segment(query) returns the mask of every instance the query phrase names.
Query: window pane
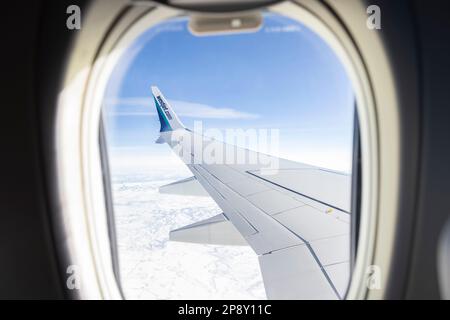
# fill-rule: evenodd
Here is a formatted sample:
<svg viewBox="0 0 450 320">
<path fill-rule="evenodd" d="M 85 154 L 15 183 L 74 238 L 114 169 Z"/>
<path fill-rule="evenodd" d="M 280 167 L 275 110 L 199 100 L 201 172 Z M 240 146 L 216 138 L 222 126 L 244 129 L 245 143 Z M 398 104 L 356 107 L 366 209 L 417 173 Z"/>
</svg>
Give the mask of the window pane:
<svg viewBox="0 0 450 320">
<path fill-rule="evenodd" d="M 255 32 L 222 35 L 196 36 L 188 31 L 188 18 L 183 17 L 166 21 L 146 31 L 128 49 L 115 68 L 105 94 L 103 110 L 111 175 L 122 287 L 127 298 L 156 299 L 259 299 L 283 297 L 304 297 L 305 291 L 312 298 L 341 298 L 348 281 L 350 202 L 354 108 L 355 100 L 351 83 L 340 61 L 328 45 L 316 34 L 298 22 L 277 14 L 265 13 L 262 28 Z M 154 143 L 160 136 L 160 130 L 173 129 L 172 112 L 177 114 L 184 127 L 206 137 L 272 156 L 277 160 L 276 166 L 265 172 L 253 164 L 229 163 L 188 167 L 167 143 Z M 201 177 L 175 187 L 166 185 L 194 176 L 196 171 Z M 158 103 L 159 94 L 152 96 L 151 86 L 157 86 L 167 100 Z M 188 231 L 179 229 L 201 221 L 209 227 L 190 226 Z M 165 116 L 166 103 L 173 109 Z"/>
</svg>

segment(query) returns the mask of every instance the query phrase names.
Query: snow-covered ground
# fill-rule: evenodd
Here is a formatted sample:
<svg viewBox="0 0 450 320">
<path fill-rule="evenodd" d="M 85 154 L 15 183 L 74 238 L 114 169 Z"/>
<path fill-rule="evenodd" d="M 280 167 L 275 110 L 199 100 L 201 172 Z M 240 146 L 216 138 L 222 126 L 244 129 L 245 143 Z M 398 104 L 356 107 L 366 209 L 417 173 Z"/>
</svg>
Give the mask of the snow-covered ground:
<svg viewBox="0 0 450 320">
<path fill-rule="evenodd" d="M 121 283 L 126 297 L 130 299 L 265 299 L 266 297 L 257 257 L 250 247 L 240 246 L 224 246 L 168 242 L 169 231 L 220 213 L 221 211 L 212 199 L 205 197 L 195 197 L 159 194 L 157 187 L 187 177 L 186 172 L 176 170 L 172 167 L 138 173 L 134 172 L 113 172 L 113 191 L 116 225 L 119 251 Z"/>
</svg>

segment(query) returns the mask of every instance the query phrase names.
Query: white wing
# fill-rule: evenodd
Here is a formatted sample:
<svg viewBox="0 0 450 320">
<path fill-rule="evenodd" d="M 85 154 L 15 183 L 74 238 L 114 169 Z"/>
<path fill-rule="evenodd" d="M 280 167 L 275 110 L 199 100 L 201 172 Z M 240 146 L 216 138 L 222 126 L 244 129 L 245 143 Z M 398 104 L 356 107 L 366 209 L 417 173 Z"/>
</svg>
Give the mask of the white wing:
<svg viewBox="0 0 450 320">
<path fill-rule="evenodd" d="M 168 143 L 177 154 L 182 158 L 197 180 L 223 211 L 222 215 L 171 232 L 171 239 L 177 241 L 197 242 L 219 244 L 241 244 L 248 243 L 259 257 L 259 261 L 268 298 L 275 299 L 338 299 L 344 296 L 349 277 L 349 250 L 351 177 L 345 174 L 270 156 L 209 139 L 184 128 L 181 123 L 176 123 L 172 126 L 166 116 L 179 121 L 166 101 L 161 99 L 160 90 L 153 90 L 157 110 L 160 117 L 162 130 L 159 141 Z M 245 160 L 237 163 L 237 159 Z M 159 105 L 163 100 L 164 106 Z"/>
</svg>

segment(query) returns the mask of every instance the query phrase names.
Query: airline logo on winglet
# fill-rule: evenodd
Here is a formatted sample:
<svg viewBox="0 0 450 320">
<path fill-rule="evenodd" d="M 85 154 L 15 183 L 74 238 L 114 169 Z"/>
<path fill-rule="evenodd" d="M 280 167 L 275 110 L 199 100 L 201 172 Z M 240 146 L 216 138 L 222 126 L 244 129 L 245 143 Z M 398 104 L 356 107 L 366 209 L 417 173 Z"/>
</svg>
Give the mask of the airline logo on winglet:
<svg viewBox="0 0 450 320">
<path fill-rule="evenodd" d="M 161 132 L 167 131 L 171 131 L 185 127 L 183 125 L 176 115 L 167 101 L 157 87 L 153 86 L 151 88 L 155 103 L 155 104 L 161 125 L 160 133 Z"/>
<path fill-rule="evenodd" d="M 161 97 L 162 96 L 157 96 L 157 99 L 166 116 L 167 116 L 169 120 L 172 120 L 172 116 L 171 116 L 168 108 L 167 107 L 167 106 Z"/>
</svg>

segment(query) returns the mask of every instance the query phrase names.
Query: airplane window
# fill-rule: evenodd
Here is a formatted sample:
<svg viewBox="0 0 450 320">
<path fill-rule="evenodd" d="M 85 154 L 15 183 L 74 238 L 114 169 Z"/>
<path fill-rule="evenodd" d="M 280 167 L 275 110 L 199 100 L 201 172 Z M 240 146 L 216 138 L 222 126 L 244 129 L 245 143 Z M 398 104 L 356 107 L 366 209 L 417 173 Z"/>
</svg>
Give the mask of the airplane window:
<svg viewBox="0 0 450 320">
<path fill-rule="evenodd" d="M 355 97 L 351 82 L 339 58 L 321 37 L 300 23 L 277 13 L 265 13 L 259 29 L 241 33 L 198 35 L 191 32 L 188 17 L 177 17 L 156 25 L 139 36 L 118 62 L 109 81 L 103 102 L 103 117 L 110 176 L 121 286 L 127 299 L 344 299 L 349 279 L 351 195 Z"/>
</svg>

